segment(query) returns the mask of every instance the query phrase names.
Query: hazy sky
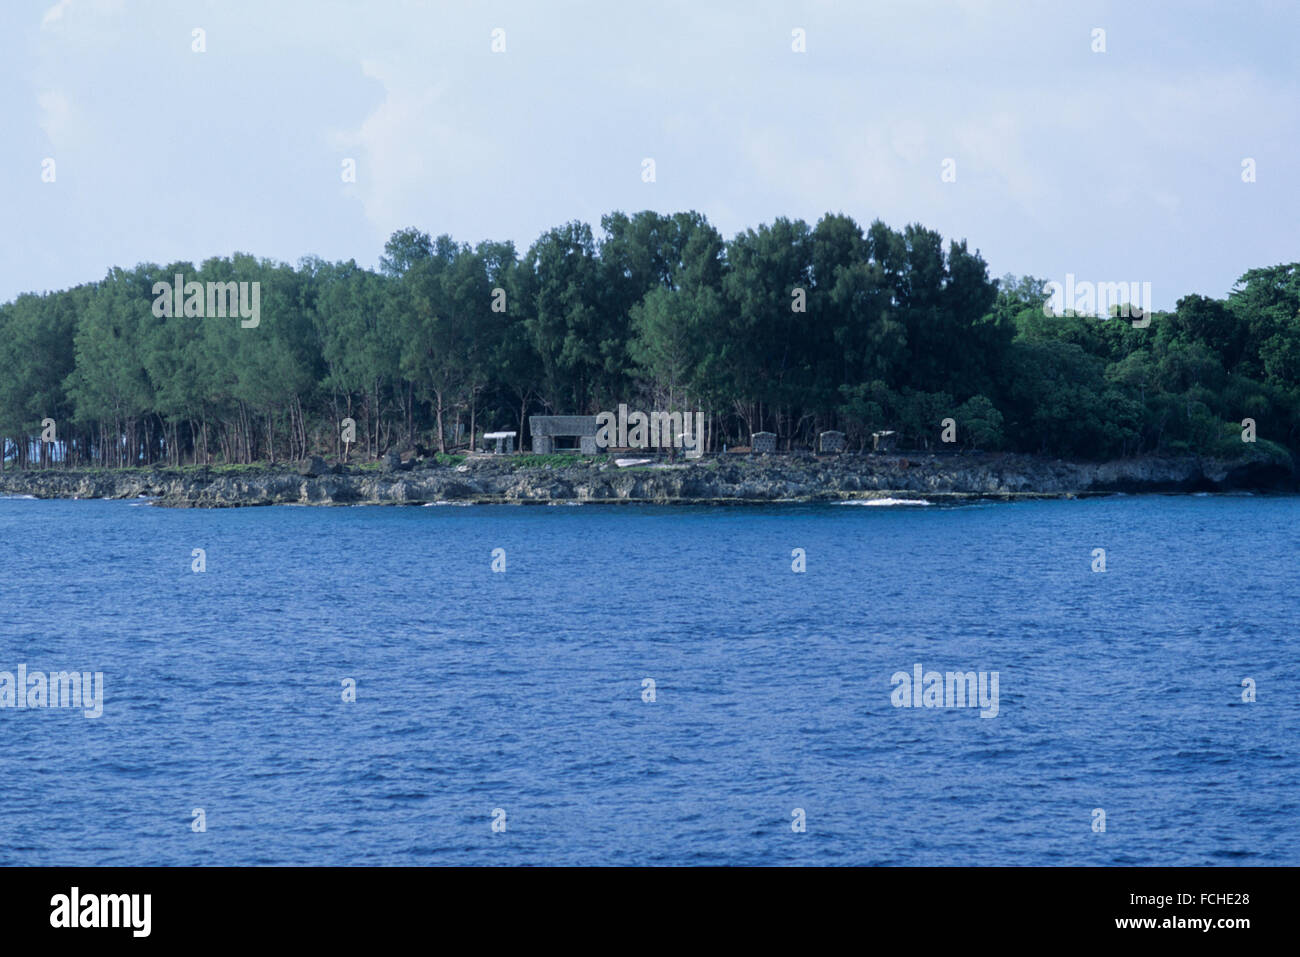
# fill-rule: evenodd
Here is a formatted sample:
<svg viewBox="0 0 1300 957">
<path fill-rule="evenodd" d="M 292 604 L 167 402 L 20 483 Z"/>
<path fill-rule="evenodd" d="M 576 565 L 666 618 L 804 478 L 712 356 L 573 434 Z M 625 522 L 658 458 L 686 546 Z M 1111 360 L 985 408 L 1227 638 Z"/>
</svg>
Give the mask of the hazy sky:
<svg viewBox="0 0 1300 957">
<path fill-rule="evenodd" d="M 291 262 L 309 254 L 375 265 L 390 232 L 408 225 L 464 240 L 513 239 L 522 251 L 545 229 L 576 217 L 594 224 L 608 210 L 700 210 L 727 236 L 782 215 L 814 221 L 827 210 L 901 227 L 915 221 L 981 249 L 995 277 L 1009 271 L 1060 280 L 1150 281 L 1157 309 L 1192 291 L 1222 296 L 1247 268 L 1300 260 L 1300 6 L 1295 0 L 1067 2 L 880 0 L 768 3 L 697 0 L 526 2 L 4 0 L 1 8 L 0 299 L 100 279 L 111 265 L 191 260 L 240 251 Z M 343 159 L 356 159 L 357 183 L 341 182 Z M 806 30 L 806 53 L 792 52 L 793 29 Z M 1255 159 L 1257 182 L 1242 182 L 1244 158 Z M 1105 29 L 1105 53 L 1093 53 L 1093 28 Z M 192 51 L 194 28 L 205 30 L 206 53 Z M 656 182 L 642 182 L 644 158 L 655 160 Z M 946 158 L 955 160 L 956 182 L 940 181 Z M 495 28 L 504 29 L 505 53 L 491 51 Z M 55 182 L 41 181 L 46 158 L 55 160 Z"/>
</svg>

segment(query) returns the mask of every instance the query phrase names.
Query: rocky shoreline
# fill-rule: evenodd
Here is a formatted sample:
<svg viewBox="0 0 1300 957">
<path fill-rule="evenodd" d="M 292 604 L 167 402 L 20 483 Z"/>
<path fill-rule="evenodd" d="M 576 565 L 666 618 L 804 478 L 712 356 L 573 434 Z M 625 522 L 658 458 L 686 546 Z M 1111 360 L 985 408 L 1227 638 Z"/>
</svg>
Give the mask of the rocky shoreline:
<svg viewBox="0 0 1300 957">
<path fill-rule="evenodd" d="M 229 507 L 273 505 L 614 503 L 690 504 L 824 502 L 891 497 L 942 500 L 1072 497 L 1112 493 L 1227 491 L 1240 490 L 1294 492 L 1300 490 L 1294 465 L 1260 457 L 1231 461 L 1195 457 L 1126 459 L 1103 463 L 1073 462 L 1016 454 L 870 455 L 817 456 L 796 453 L 787 455 L 715 456 L 696 461 L 619 468 L 611 459 L 598 459 L 562 465 L 525 464 L 507 457 L 475 456 L 455 465 L 390 460 L 385 466 L 332 466 L 317 458 L 299 466 L 177 469 L 8 470 L 0 474 L 0 495 L 42 498 L 149 499 L 168 507 Z"/>
</svg>

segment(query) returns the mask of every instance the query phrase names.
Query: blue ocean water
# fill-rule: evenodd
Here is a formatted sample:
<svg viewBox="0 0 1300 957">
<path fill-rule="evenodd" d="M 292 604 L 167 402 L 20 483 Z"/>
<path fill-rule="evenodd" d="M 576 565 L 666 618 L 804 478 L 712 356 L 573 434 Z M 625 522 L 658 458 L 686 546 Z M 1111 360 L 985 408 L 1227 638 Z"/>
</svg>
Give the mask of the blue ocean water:
<svg viewBox="0 0 1300 957">
<path fill-rule="evenodd" d="M 1122 496 L 1101 499 L 920 507 L 516 507 L 161 509 L 128 502 L 0 500 L 0 671 L 103 671 L 104 715 L 92 720 L 75 709 L 0 709 L 0 864 L 998 864 L 1175 865 L 1300 864 L 1299 498 Z M 999 714 L 982 719 L 977 708 L 895 708 L 891 675 L 923 669 L 999 672 Z M 806 573 L 791 571 L 794 548 L 806 550 Z M 1245 677 L 1256 681 L 1258 701 L 1241 701 Z M 206 572 L 191 571 L 193 549 L 206 550 Z M 1094 548 L 1106 549 L 1106 572 L 1092 572 Z M 493 549 L 505 549 L 505 573 L 491 571 Z M 356 680 L 356 702 L 342 701 L 345 678 Z M 655 679 L 655 701 L 643 701 L 643 678 Z M 1096 808 L 1105 810 L 1106 831 L 1092 830 Z M 201 807 L 207 831 L 191 829 Z M 807 831 L 791 828 L 802 808 Z"/>
</svg>

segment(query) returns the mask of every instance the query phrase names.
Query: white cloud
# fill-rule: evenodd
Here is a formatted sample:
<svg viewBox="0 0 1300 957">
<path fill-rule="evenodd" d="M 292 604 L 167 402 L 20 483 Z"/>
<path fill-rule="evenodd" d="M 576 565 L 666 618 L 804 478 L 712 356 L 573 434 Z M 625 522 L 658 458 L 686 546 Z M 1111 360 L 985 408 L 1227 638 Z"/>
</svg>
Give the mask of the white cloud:
<svg viewBox="0 0 1300 957">
<path fill-rule="evenodd" d="M 47 10 L 42 19 L 41 25 L 43 29 L 51 26 L 58 21 L 62 19 L 64 14 L 72 6 L 72 0 L 57 0 L 59 1 Z"/>
<path fill-rule="evenodd" d="M 71 127 L 72 107 L 66 95 L 56 89 L 40 93 L 36 98 L 40 113 L 38 123 L 52 144 L 58 145 L 66 141 L 66 137 Z"/>
<path fill-rule="evenodd" d="M 41 22 L 41 29 L 51 28 L 64 19 L 65 14 L 70 10 L 73 4 L 73 0 L 60 0 L 46 11 Z M 90 5 L 95 13 L 102 14 L 115 14 L 123 12 L 125 8 L 124 0 L 90 0 Z"/>
<path fill-rule="evenodd" d="M 397 67 L 371 60 L 362 60 L 363 75 L 382 82 L 386 98 L 356 129 L 333 134 L 332 146 L 357 159 L 358 172 L 355 190 L 363 205 L 367 219 L 382 233 L 408 223 L 414 216 L 430 212 L 430 202 L 440 205 L 448 199 L 446 191 L 466 182 L 489 182 L 496 162 L 493 146 L 452 118 L 445 85 L 432 85 L 423 76 L 408 80 Z"/>
</svg>

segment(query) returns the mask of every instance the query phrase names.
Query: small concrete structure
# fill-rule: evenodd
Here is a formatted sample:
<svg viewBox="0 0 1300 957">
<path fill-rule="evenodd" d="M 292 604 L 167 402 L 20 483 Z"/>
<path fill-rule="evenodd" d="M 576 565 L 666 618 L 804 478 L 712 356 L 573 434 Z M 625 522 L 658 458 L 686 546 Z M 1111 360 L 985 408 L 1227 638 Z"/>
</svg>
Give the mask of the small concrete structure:
<svg viewBox="0 0 1300 957">
<path fill-rule="evenodd" d="M 761 454 L 774 453 L 776 450 L 776 434 L 769 432 L 754 432 L 751 438 L 751 451 L 755 454 Z"/>
<path fill-rule="evenodd" d="M 572 451 L 587 455 L 597 455 L 596 436 L 598 429 L 596 416 L 529 416 L 533 452 L 539 454 L 552 454 L 556 452 Z"/>
<path fill-rule="evenodd" d="M 834 430 L 828 430 L 820 433 L 819 440 L 819 448 L 822 453 L 841 453 L 845 451 L 846 445 L 846 433 Z"/>
<path fill-rule="evenodd" d="M 873 444 L 873 450 L 879 452 L 884 452 L 893 451 L 895 447 L 897 438 L 897 432 L 890 430 L 885 431 L 872 432 Z"/>
<path fill-rule="evenodd" d="M 495 441 L 495 454 L 511 454 L 514 450 L 514 440 L 517 434 L 515 431 L 505 431 L 501 432 L 484 433 L 484 441 Z"/>
</svg>

